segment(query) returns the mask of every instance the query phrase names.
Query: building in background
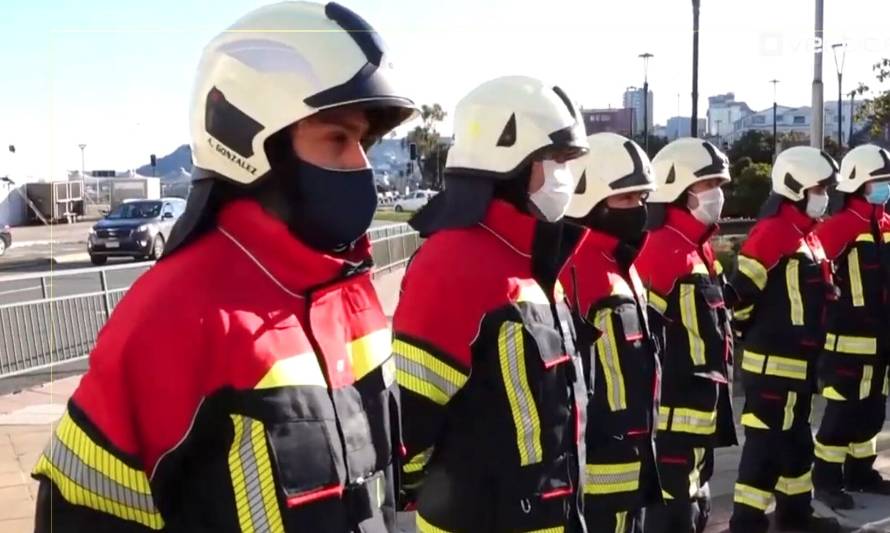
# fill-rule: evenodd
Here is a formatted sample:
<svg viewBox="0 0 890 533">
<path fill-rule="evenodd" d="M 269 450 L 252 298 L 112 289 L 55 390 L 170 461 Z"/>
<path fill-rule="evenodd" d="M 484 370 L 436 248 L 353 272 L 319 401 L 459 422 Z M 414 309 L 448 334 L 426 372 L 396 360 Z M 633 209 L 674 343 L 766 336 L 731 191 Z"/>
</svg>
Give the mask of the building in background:
<svg viewBox="0 0 890 533">
<path fill-rule="evenodd" d="M 632 137 L 634 132 L 634 126 L 635 110 L 631 108 L 587 109 L 582 108 L 581 112 L 587 135 L 591 135 L 595 133 L 609 132 Z"/>
<path fill-rule="evenodd" d="M 810 128 L 812 120 L 812 110 L 811 106 L 793 107 L 778 105 L 776 115 L 776 129 L 779 136 L 790 136 L 801 142 L 809 142 Z M 769 107 L 746 116 L 734 123 L 732 132 L 722 138 L 731 144 L 737 140 L 748 131 L 757 130 L 771 135 L 773 130 L 773 108 Z M 855 120 L 854 116 L 866 102 L 855 102 L 853 114 L 850 113 L 850 103 L 847 101 L 842 103 L 843 120 L 842 125 L 842 136 L 843 144 L 846 148 L 849 143 L 850 119 L 854 118 L 853 127 L 854 134 L 867 126 L 863 120 Z M 836 141 L 838 124 L 837 109 L 837 101 L 825 102 L 824 135 Z"/>
<path fill-rule="evenodd" d="M 643 89 L 635 87 L 628 87 L 625 92 L 623 98 L 623 106 L 634 110 L 635 114 L 633 122 L 634 126 L 633 135 L 641 134 L 643 130 L 644 110 L 643 99 Z M 654 110 L 653 104 L 654 100 L 653 93 L 650 89 L 648 92 L 648 102 L 647 119 L 649 130 L 653 128 L 654 120 L 653 122 Z"/>
<path fill-rule="evenodd" d="M 681 137 L 687 137 L 691 135 L 691 126 L 692 122 L 691 117 L 674 116 L 668 119 L 665 127 L 666 129 L 666 137 L 670 140 L 674 140 Z M 706 130 L 707 119 L 702 118 L 698 120 L 698 133 L 703 134 Z"/>
<path fill-rule="evenodd" d="M 736 101 L 734 93 L 730 92 L 725 94 L 708 97 L 709 106 L 707 113 L 708 134 L 722 138 L 729 136 L 734 132 L 735 123 L 754 113 L 745 102 Z M 701 129 L 698 131 L 705 131 Z"/>
</svg>

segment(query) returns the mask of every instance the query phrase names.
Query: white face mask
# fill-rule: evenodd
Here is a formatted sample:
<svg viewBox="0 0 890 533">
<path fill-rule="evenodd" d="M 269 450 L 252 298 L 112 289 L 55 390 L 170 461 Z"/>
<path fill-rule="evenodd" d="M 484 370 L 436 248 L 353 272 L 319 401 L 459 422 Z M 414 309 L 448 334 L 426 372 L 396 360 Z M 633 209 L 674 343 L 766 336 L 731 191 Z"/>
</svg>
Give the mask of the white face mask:
<svg viewBox="0 0 890 533">
<path fill-rule="evenodd" d="M 721 187 L 716 187 L 697 193 L 689 192 L 690 196 L 694 196 L 698 204 L 695 208 L 690 207 L 691 214 L 698 220 L 705 225 L 710 226 L 717 223 L 721 215 L 724 203 L 724 195 Z"/>
<path fill-rule="evenodd" d="M 829 198 L 828 194 L 824 192 L 819 194 L 807 191 L 807 195 L 806 214 L 813 219 L 820 219 L 825 213 L 829 202 Z"/>
<path fill-rule="evenodd" d="M 547 222 L 555 222 L 564 217 L 575 189 L 575 180 L 567 163 L 560 163 L 550 160 L 544 160 L 542 164 L 544 177 L 544 184 L 539 190 L 529 195 L 530 200 Z"/>
</svg>

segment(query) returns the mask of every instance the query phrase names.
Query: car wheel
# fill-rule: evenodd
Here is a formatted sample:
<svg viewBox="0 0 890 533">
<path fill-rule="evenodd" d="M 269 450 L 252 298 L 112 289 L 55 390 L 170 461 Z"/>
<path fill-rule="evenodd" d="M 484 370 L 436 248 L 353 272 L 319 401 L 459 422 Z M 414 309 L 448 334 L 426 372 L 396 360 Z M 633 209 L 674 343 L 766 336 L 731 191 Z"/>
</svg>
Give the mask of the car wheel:
<svg viewBox="0 0 890 533">
<path fill-rule="evenodd" d="M 101 256 L 91 255 L 90 258 L 92 264 L 96 266 L 101 266 L 106 264 L 108 260 L 108 258 L 104 256 Z"/>
<path fill-rule="evenodd" d="M 0 239 L 0 256 L 4 255 L 5 252 L 7 248 L 7 244 L 5 240 L 1 238 Z"/>
<path fill-rule="evenodd" d="M 164 239 L 162 235 L 157 235 L 153 242 L 152 249 L 149 259 L 154 260 L 160 259 L 163 254 L 165 245 Z"/>
<path fill-rule="evenodd" d="M 395 211 L 400 213 L 403 212 L 403 209 L 401 205 L 399 204 L 397 204 L 394 209 Z"/>
</svg>

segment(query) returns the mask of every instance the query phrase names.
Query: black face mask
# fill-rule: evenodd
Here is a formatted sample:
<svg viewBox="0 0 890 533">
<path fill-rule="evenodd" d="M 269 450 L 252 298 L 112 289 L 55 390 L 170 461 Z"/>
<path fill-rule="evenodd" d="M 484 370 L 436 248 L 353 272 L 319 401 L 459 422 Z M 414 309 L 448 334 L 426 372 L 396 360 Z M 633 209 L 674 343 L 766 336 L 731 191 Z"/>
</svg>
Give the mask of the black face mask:
<svg viewBox="0 0 890 533">
<path fill-rule="evenodd" d="M 634 245 L 638 244 L 642 239 L 647 220 L 647 209 L 645 204 L 631 208 L 611 208 L 603 204 L 595 209 L 590 218 L 590 227 L 604 232 L 618 239 L 623 243 Z"/>
<path fill-rule="evenodd" d="M 293 157 L 284 164 L 276 166 L 269 183 L 258 196 L 260 201 L 286 223 L 291 232 L 307 245 L 319 251 L 332 252 L 343 251 L 364 235 L 371 223 L 377 207 L 377 195 L 372 168 L 345 171 L 322 168 Z"/>
</svg>

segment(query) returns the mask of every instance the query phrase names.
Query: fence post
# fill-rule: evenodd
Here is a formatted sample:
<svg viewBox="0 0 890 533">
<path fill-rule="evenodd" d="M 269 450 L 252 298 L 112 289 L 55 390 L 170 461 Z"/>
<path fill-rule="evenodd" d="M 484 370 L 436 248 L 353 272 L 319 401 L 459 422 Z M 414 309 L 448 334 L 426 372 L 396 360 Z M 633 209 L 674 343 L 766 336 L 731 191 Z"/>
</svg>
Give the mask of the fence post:
<svg viewBox="0 0 890 533">
<path fill-rule="evenodd" d="M 107 273 L 105 269 L 100 269 L 100 283 L 103 294 L 104 306 L 106 315 L 105 316 L 106 321 L 110 318 L 111 310 L 110 297 L 108 289 Z"/>
<path fill-rule="evenodd" d="M 44 300 L 49 298 L 46 277 L 41 276 L 40 280 L 42 295 L 42 297 Z"/>
</svg>

